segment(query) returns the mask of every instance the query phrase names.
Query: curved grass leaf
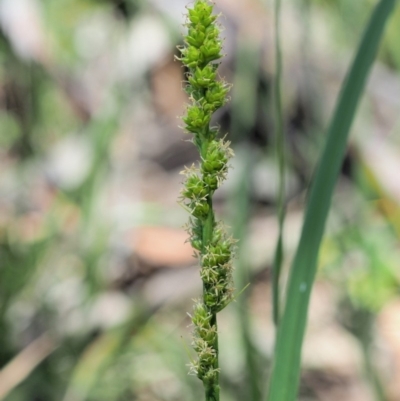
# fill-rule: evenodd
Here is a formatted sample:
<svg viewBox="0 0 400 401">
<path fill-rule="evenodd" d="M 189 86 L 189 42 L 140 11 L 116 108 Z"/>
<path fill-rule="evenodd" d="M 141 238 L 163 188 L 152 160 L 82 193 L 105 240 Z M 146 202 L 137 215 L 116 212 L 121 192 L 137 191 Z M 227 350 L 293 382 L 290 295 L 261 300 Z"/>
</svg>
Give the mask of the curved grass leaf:
<svg viewBox="0 0 400 401">
<path fill-rule="evenodd" d="M 268 401 L 294 401 L 296 397 L 300 373 L 301 351 L 306 323 L 310 295 L 316 272 L 318 254 L 335 184 L 345 152 L 349 131 L 368 76 L 375 58 L 385 25 L 396 4 L 396 0 L 381 0 L 375 8 L 366 29 L 353 63 L 343 85 L 329 130 L 326 144 L 311 188 L 302 231 L 300 241 L 291 270 L 284 314 L 278 330 L 274 360 L 268 396 Z"/>
</svg>

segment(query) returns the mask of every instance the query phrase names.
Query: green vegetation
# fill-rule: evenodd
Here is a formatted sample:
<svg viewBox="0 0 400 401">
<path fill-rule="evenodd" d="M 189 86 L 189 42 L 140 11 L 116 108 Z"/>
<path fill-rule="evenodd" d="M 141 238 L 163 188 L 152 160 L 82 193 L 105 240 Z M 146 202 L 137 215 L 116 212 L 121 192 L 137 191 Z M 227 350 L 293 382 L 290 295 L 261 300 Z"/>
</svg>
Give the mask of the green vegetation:
<svg viewBox="0 0 400 401">
<path fill-rule="evenodd" d="M 388 0 L 215 1 L 113 0 L 0 0 L 0 401 L 191 401 L 208 400 L 235 401 L 312 401 L 336 399 L 343 401 L 398 401 L 400 394 L 397 382 L 400 344 L 398 340 L 400 205 L 398 177 L 400 155 L 399 54 L 399 2 Z"/>
<path fill-rule="evenodd" d="M 343 158 L 345 153 L 347 140 L 351 125 L 368 76 L 374 61 L 386 23 L 395 5 L 395 0 L 382 0 L 377 5 L 368 24 L 365 32 L 348 75 L 344 82 L 328 132 L 327 141 L 310 191 L 300 240 L 290 274 L 284 315 L 277 334 L 276 349 L 268 397 L 268 401 L 294 401 L 297 397 L 297 384 L 299 380 L 300 372 L 301 349 L 305 330 L 309 301 L 316 271 L 318 254 L 330 206 L 334 188 Z"/>
<path fill-rule="evenodd" d="M 207 401 L 220 401 L 219 369 L 217 314 L 231 302 L 233 289 L 232 279 L 234 240 L 228 236 L 222 224 L 215 221 L 212 198 L 214 193 L 226 178 L 229 160 L 233 154 L 228 142 L 216 138 L 218 130 L 210 127 L 211 115 L 226 103 L 228 87 L 225 82 L 217 79 L 217 64 L 213 62 L 221 58 L 222 46 L 219 29 L 215 23 L 216 17 L 213 13 L 213 5 L 203 0 L 196 0 L 193 7 L 188 9 L 188 34 L 185 38 L 186 47 L 181 50 L 183 64 L 189 68 L 187 91 L 192 101 L 183 120 L 187 131 L 193 134 L 193 142 L 197 147 L 201 156 L 200 168 L 192 167 L 184 171 L 186 178 L 182 192 L 183 203 L 191 215 L 188 230 L 192 246 L 199 254 L 200 266 L 200 274 L 203 284 L 203 297 L 194 307 L 192 319 L 194 330 L 193 346 L 198 355 L 198 360 L 192 365 L 192 370 L 203 382 L 205 389 L 205 397 Z"/>
</svg>

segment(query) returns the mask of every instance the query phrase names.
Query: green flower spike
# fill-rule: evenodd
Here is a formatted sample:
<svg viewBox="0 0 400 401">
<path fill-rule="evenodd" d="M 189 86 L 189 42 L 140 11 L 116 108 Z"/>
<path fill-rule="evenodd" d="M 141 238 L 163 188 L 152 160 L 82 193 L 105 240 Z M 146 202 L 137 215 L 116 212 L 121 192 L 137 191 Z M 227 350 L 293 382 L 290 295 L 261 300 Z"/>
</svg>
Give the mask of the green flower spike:
<svg viewBox="0 0 400 401">
<path fill-rule="evenodd" d="M 182 57 L 178 59 L 188 68 L 186 91 L 190 95 L 191 103 L 187 109 L 186 115 L 182 118 L 185 130 L 193 136 L 193 143 L 198 147 L 201 158 L 199 165 L 187 168 L 182 173 L 186 177 L 181 194 L 181 202 L 191 215 L 187 229 L 191 243 L 200 262 L 200 275 L 203 282 L 203 298 L 195 303 L 192 319 L 193 327 L 193 347 L 198 355 L 197 359 L 192 365 L 190 371 L 203 381 L 206 401 L 219 401 L 219 375 L 218 350 L 217 314 L 232 301 L 233 286 L 232 277 L 232 261 L 234 254 L 234 240 L 227 235 L 222 224 L 215 221 L 212 198 L 214 193 L 226 177 L 228 169 L 228 163 L 233 154 L 228 142 L 217 138 L 218 129 L 210 127 L 212 114 L 226 103 L 229 87 L 226 82 L 217 78 L 218 59 L 222 57 L 222 42 L 220 38 L 220 30 L 216 22 L 217 16 L 213 14 L 213 4 L 207 0 L 195 0 L 193 7 L 188 10 L 187 23 L 188 33 L 184 40 L 185 46 L 180 49 Z"/>
</svg>

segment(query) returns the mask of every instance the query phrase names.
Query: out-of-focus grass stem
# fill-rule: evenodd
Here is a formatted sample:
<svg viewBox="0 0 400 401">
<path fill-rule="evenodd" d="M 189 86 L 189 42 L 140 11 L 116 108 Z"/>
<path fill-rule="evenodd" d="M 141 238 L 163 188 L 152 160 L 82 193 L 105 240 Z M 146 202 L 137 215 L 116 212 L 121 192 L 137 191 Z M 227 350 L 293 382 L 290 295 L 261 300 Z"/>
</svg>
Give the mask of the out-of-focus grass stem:
<svg viewBox="0 0 400 401">
<path fill-rule="evenodd" d="M 241 38 L 238 45 L 233 89 L 232 108 L 231 137 L 242 143 L 249 134 L 255 123 L 257 106 L 257 88 L 259 69 L 260 48 L 255 43 L 251 43 L 248 39 Z M 246 241 L 250 212 L 251 173 L 254 165 L 254 157 L 247 145 L 243 147 L 240 160 L 242 161 L 241 172 L 233 198 L 232 208 L 235 212 L 233 223 L 233 234 L 240 242 L 238 257 L 235 273 L 235 285 L 239 292 L 249 284 L 248 260 L 246 249 Z M 262 399 L 259 364 L 257 362 L 257 352 L 251 336 L 251 323 L 249 312 L 248 298 L 245 292 L 238 297 L 235 303 L 243 348 L 246 367 L 246 387 L 244 397 L 253 401 L 258 401 Z"/>
<path fill-rule="evenodd" d="M 375 366 L 373 357 L 371 354 L 371 342 L 369 338 L 360 338 L 363 356 L 364 364 L 365 375 L 369 382 L 372 390 L 374 393 L 376 401 L 388 401 L 385 390 Z M 371 321 L 375 318 L 371 313 Z M 371 333 L 371 328 L 369 328 L 369 332 L 367 335 Z"/>
<path fill-rule="evenodd" d="M 235 203 L 233 210 L 241 211 L 235 217 L 233 230 L 235 238 L 239 238 L 240 244 L 237 266 L 235 277 L 235 282 L 239 291 L 240 291 L 248 285 L 250 278 L 248 270 L 248 252 L 246 240 L 250 215 L 250 184 L 249 177 L 253 168 L 254 163 L 254 159 L 251 154 L 251 150 L 246 148 L 243 153 L 242 160 L 243 164 L 239 182 L 236 189 L 236 193 L 234 197 Z M 239 323 L 241 331 L 241 338 L 245 355 L 246 371 L 248 387 L 246 396 L 252 400 L 257 401 L 262 399 L 262 394 L 260 382 L 260 367 L 257 361 L 257 351 L 252 339 L 248 297 L 246 292 L 238 296 L 236 306 Z"/>
<path fill-rule="evenodd" d="M 278 194 L 277 201 L 279 229 L 273 264 L 272 277 L 273 311 L 273 319 L 276 326 L 278 326 L 280 310 L 279 303 L 280 294 L 279 287 L 280 277 L 283 261 L 283 232 L 285 216 L 285 142 L 283 126 L 282 99 L 281 89 L 283 64 L 281 46 L 280 24 L 281 4 L 281 0 L 275 0 L 274 20 L 275 36 L 275 70 L 274 93 L 275 123 L 275 143 L 276 155 L 278 163 Z"/>
</svg>

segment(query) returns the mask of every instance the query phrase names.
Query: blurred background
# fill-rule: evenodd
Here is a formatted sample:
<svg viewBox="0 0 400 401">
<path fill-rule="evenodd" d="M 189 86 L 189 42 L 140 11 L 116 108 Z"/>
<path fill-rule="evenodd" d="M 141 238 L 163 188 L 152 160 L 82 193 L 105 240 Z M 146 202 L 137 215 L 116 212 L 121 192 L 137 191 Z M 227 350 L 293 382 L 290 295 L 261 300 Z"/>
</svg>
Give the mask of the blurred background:
<svg viewBox="0 0 400 401">
<path fill-rule="evenodd" d="M 189 216 L 177 202 L 182 180 L 180 171 L 198 160 L 196 149 L 179 127 L 187 98 L 182 90 L 184 73 L 181 63 L 173 59 L 183 35 L 186 0 L 0 0 L 0 401 L 197 401 L 203 398 L 202 382 L 186 373 L 192 357 L 189 313 L 195 298 L 201 295 L 201 281 L 183 227 Z M 303 369 L 299 401 L 394 401 L 400 399 L 400 48 L 399 44 L 400 6 L 388 26 L 381 50 L 356 119 L 336 191 L 320 256 L 318 279 L 313 294 L 303 355 Z M 236 292 L 250 284 L 219 317 L 223 401 L 259 401 L 264 398 L 274 338 L 271 314 L 270 270 L 277 234 L 276 207 L 277 165 L 274 153 L 274 114 L 272 90 L 274 80 L 273 0 L 215 0 L 216 11 L 222 13 L 225 54 L 219 74 L 233 84 L 230 103 L 215 114 L 215 121 L 228 136 L 236 155 L 227 182 L 216 193 L 216 210 L 239 241 L 236 263 Z M 308 184 L 312 178 L 338 91 L 375 0 L 296 0 L 283 2 L 282 25 L 284 68 L 283 99 L 287 155 L 287 219 L 285 225 L 285 279 L 298 239 Z"/>
</svg>

